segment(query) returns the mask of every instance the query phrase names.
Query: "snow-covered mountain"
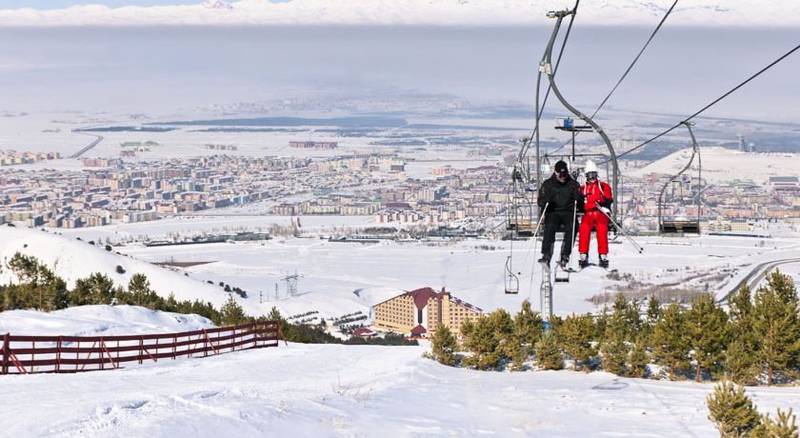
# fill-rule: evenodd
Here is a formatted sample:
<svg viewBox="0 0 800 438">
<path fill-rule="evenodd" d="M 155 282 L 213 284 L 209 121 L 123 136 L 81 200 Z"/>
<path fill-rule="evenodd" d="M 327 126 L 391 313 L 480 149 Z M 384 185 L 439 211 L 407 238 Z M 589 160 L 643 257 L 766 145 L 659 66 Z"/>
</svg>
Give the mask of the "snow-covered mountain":
<svg viewBox="0 0 800 438">
<path fill-rule="evenodd" d="M 35 257 L 66 281 L 69 287 L 74 286 L 75 281 L 97 272 L 105 274 L 120 286 L 126 286 L 134 274 L 139 273 L 146 275 L 154 291 L 164 298 L 173 293 L 178 300 L 195 300 L 208 301 L 218 307 L 223 305 L 228 296 L 221 288 L 156 265 L 112 252 L 105 251 L 102 247 L 91 245 L 87 242 L 34 229 L 1 226 L 0 231 L 0 261 L 3 265 L 17 252 Z M 266 312 L 251 300 L 240 299 L 234 294 L 248 313 L 256 316 Z M 5 268 L 0 271 L 0 284 L 16 280 L 10 270 Z M 118 266 L 123 267 L 124 273 L 118 270 Z"/>
<path fill-rule="evenodd" d="M 547 23 L 545 14 L 548 10 L 569 8 L 574 4 L 572 0 L 293 0 L 286 2 L 273 2 L 269 0 L 242 0 L 235 2 L 220 0 L 209 0 L 196 5 L 139 7 L 131 6 L 113 8 L 90 4 L 54 10 L 20 9 L 0 9 L 0 26 L 81 25 L 289 25 L 297 24 L 316 25 L 475 25 L 481 26 L 504 25 L 527 25 Z M 678 5 L 670 20 L 670 25 L 709 26 L 767 26 L 800 27 L 800 2 L 793 0 L 774 0 L 767 2 L 748 0 L 693 0 Z M 646 1 L 642 0 L 588 0 L 581 3 L 578 18 L 582 24 L 603 25 L 654 25 L 672 3 L 671 0 Z"/>
</svg>

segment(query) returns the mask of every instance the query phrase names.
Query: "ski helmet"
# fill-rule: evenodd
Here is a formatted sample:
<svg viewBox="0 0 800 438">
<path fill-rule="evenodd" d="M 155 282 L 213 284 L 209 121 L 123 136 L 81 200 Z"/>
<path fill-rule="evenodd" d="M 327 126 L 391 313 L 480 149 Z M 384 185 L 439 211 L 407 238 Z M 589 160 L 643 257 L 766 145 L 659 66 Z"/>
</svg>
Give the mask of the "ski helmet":
<svg viewBox="0 0 800 438">
<path fill-rule="evenodd" d="M 596 164 L 591 160 L 587 160 L 585 164 L 585 173 L 594 172 L 598 172 Z"/>
</svg>

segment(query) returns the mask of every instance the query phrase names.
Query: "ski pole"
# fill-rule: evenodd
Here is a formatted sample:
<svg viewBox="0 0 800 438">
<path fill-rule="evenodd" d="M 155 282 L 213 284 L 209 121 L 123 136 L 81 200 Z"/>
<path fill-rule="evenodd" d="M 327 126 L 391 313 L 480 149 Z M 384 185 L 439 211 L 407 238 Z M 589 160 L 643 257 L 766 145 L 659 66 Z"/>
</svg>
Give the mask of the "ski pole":
<svg viewBox="0 0 800 438">
<path fill-rule="evenodd" d="M 611 222 L 622 234 L 626 238 L 631 242 L 640 254 L 643 252 L 644 248 L 640 245 L 627 233 L 625 231 L 612 217 L 603 210 L 600 210 Z"/>
<path fill-rule="evenodd" d="M 543 222 L 547 209 L 549 206 L 549 202 L 547 202 L 544 207 L 541 214 L 533 235 L 533 247 L 532 252 L 534 255 L 534 264 L 532 265 L 530 277 L 529 297 L 528 298 L 530 301 L 532 293 L 534 273 L 535 269 L 536 245 L 538 243 L 537 239 L 538 233 Z"/>
<path fill-rule="evenodd" d="M 548 201 L 545 205 L 536 226 L 533 237 L 534 243 L 533 252 L 535 258 L 536 250 L 536 246 L 538 233 L 543 222 L 548 206 L 549 208 L 549 203 Z"/>
</svg>

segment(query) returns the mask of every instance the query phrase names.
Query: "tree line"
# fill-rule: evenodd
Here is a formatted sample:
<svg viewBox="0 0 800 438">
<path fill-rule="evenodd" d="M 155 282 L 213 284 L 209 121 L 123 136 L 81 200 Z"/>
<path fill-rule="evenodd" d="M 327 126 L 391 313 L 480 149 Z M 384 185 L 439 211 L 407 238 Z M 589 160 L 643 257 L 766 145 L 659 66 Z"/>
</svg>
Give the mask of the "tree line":
<svg viewBox="0 0 800 438">
<path fill-rule="evenodd" d="M 161 297 L 153 290 L 145 274 L 137 273 L 132 276 L 126 287 L 116 286 L 111 278 L 101 273 L 95 273 L 87 277 L 76 280 L 73 288 L 69 289 L 66 282 L 35 257 L 16 253 L 6 264 L 6 269 L 10 270 L 19 281 L 0 286 L 0 310 L 33 309 L 48 312 L 83 305 L 134 305 L 156 310 L 187 314 L 195 314 L 208 318 L 217 325 L 232 325 L 246 323 L 248 319 L 240 305 L 231 297 L 219 310 L 210 303 L 197 300 L 177 300 L 172 293 L 166 298 Z"/>
<path fill-rule="evenodd" d="M 696 381 L 726 379 L 745 385 L 784 383 L 795 381 L 800 373 L 800 305 L 796 288 L 790 277 L 776 271 L 768 276 L 766 284 L 754 292 L 744 287 L 731 296 L 726 310 L 709 294 L 697 295 L 688 306 L 673 304 L 666 306 L 651 298 L 646 303 L 617 296 L 612 307 L 599 314 L 570 315 L 565 318 L 554 317 L 548 331 L 539 313 L 532 311 L 527 300 L 514 317 L 501 308 L 472 322 L 466 322 L 460 327 L 461 343 L 448 327 L 439 327 L 432 339 L 432 356 L 441 363 L 487 370 L 563 369 L 568 360 L 574 369 L 588 371 L 601 369 L 621 376 L 638 377 L 667 377 L 672 380 L 690 378 Z"/>
</svg>

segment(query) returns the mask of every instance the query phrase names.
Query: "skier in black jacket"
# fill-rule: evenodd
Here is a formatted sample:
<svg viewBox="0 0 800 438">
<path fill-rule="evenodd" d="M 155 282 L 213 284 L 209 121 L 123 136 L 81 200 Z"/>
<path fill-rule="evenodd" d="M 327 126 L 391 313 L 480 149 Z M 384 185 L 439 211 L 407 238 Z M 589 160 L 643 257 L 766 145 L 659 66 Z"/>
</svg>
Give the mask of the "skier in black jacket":
<svg viewBox="0 0 800 438">
<path fill-rule="evenodd" d="M 556 232 L 563 229 L 564 235 L 559 263 L 563 268 L 568 264 L 573 244 L 574 232 L 577 227 L 574 223 L 576 212 L 583 211 L 583 199 L 581 195 L 579 183 L 570 176 L 568 167 L 566 162 L 560 160 L 555 165 L 553 175 L 542 183 L 538 195 L 538 203 L 540 211 L 544 211 L 544 228 L 541 252 L 542 256 L 539 262 L 549 264 L 552 257 Z"/>
</svg>

